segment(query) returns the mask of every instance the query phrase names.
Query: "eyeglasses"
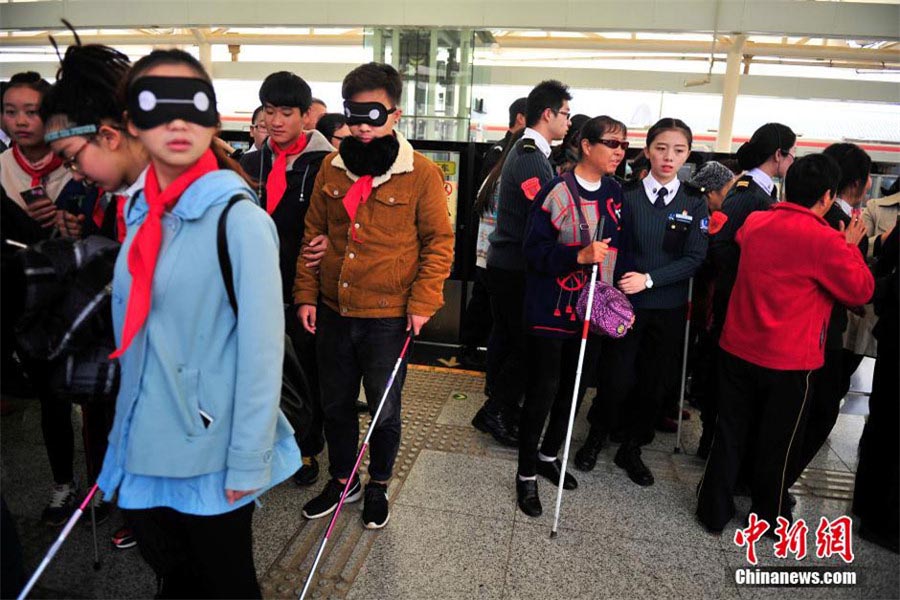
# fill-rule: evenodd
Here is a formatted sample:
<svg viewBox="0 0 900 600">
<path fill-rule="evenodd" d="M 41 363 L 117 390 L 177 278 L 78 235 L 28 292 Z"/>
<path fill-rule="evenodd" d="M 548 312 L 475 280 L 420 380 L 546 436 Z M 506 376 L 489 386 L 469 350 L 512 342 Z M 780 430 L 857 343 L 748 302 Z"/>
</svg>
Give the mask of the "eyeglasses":
<svg viewBox="0 0 900 600">
<path fill-rule="evenodd" d="M 338 140 L 339 142 L 346 138 L 348 136 L 343 136 L 333 135 L 332 138 L 332 140 Z"/>
<path fill-rule="evenodd" d="M 570 120 L 571 111 L 560 110 L 555 112 L 558 115 L 564 115 L 567 120 Z"/>
<path fill-rule="evenodd" d="M 267 131 L 267 127 L 263 124 L 258 124 L 256 125 L 252 125 L 251 124 L 250 129 L 255 129 L 259 131 L 263 131 L 263 132 Z"/>
<path fill-rule="evenodd" d="M 790 157 L 792 161 L 796 159 L 796 155 L 789 152 L 786 152 L 782 150 L 779 150 L 784 157 Z"/>
<path fill-rule="evenodd" d="M 81 152 L 90 144 L 90 140 L 87 140 L 70 158 L 64 159 L 62 165 L 65 169 L 70 171 L 74 173 L 80 173 L 81 171 L 77 164 L 78 157 Z"/>
<path fill-rule="evenodd" d="M 623 150 L 627 150 L 630 145 L 630 141 L 623 141 L 612 139 L 599 139 L 594 143 L 599 143 L 611 149 L 616 149 L 621 147 Z"/>
</svg>

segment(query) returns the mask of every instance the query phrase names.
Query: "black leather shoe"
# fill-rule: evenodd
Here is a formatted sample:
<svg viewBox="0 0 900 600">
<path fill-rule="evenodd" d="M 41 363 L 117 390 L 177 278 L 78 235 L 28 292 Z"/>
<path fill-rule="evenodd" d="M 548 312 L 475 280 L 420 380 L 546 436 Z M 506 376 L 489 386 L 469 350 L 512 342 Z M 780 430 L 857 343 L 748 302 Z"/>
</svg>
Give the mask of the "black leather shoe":
<svg viewBox="0 0 900 600">
<path fill-rule="evenodd" d="M 537 460 L 536 472 L 551 482 L 554 486 L 558 486 L 559 478 L 562 465 L 560 459 L 552 461 Z M 563 487 L 566 490 L 574 490 L 579 486 L 574 476 L 567 472 L 565 475 Z"/>
<path fill-rule="evenodd" d="M 621 446 L 617 452 L 614 461 L 616 465 L 624 469 L 632 481 L 638 485 L 646 487 L 654 484 L 654 480 L 653 475 L 640 458 L 640 448 L 626 443 Z"/>
<path fill-rule="evenodd" d="M 518 438 L 510 429 L 500 413 L 496 413 L 488 412 L 483 406 L 473 419 L 471 424 L 478 430 L 489 434 L 499 443 L 505 446 L 514 447 L 518 447 Z"/>
<path fill-rule="evenodd" d="M 598 456 L 603 446 L 606 437 L 604 433 L 596 432 L 592 428 L 584 444 L 576 453 L 574 463 L 575 467 L 581 471 L 588 472 L 595 468 Z"/>
<path fill-rule="evenodd" d="M 517 503 L 520 510 L 530 517 L 539 517 L 542 513 L 542 506 L 538 495 L 537 480 L 530 480 L 522 481 L 516 478 L 517 498 Z"/>
</svg>

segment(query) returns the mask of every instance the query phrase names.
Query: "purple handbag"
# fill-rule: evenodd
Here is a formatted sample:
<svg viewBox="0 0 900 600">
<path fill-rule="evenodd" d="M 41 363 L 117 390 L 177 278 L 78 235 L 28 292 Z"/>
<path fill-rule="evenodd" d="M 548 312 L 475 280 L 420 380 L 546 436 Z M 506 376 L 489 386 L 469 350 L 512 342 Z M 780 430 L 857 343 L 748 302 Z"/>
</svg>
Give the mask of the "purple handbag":
<svg viewBox="0 0 900 600">
<path fill-rule="evenodd" d="M 608 284 L 598 280 L 594 285 L 594 297 L 590 316 L 586 315 L 587 301 L 590 288 L 587 284 L 582 290 L 576 305 L 576 312 L 579 318 L 584 319 L 589 316 L 589 329 L 593 334 L 604 335 L 614 338 L 621 338 L 626 335 L 634 315 L 633 307 L 623 292 Z"/>
<path fill-rule="evenodd" d="M 581 291 L 576 306 L 576 315 L 583 320 L 589 317 L 589 329 L 592 333 L 617 338 L 625 337 L 634 316 L 634 310 L 624 293 L 598 278 L 594 284 L 594 297 L 590 315 L 586 315 L 590 283 L 586 284 Z M 579 230 L 583 247 L 591 243 L 588 223 L 582 212 L 578 190 L 574 177 L 571 173 L 565 173 L 563 177 L 575 202 L 576 211 L 579 221 Z M 599 239 L 605 222 L 605 217 L 601 217 L 595 237 Z M 609 271 L 613 270 L 612 265 L 606 265 L 604 260 L 604 265 L 609 267 Z"/>
</svg>

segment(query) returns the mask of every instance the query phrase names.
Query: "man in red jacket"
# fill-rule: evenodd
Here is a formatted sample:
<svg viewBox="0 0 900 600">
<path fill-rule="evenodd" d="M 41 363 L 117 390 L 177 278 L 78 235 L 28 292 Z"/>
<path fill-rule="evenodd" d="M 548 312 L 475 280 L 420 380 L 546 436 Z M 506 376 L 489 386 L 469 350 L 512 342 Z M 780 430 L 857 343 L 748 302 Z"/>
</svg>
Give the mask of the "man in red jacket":
<svg viewBox="0 0 900 600">
<path fill-rule="evenodd" d="M 698 489 L 697 517 L 709 531 L 720 532 L 734 515 L 733 491 L 746 446 L 751 445 L 751 512 L 766 520 L 774 531 L 778 515 L 791 520 L 791 508 L 787 501 L 788 465 L 801 446 L 813 371 L 823 366 L 825 336 L 833 302 L 856 307 L 870 301 L 875 281 L 856 246 L 866 230 L 856 216 L 845 232 L 832 230 L 823 218 L 833 203 L 841 170 L 832 158 L 819 154 L 797 159 L 787 172 L 784 185 L 787 201 L 749 216 L 735 237 L 742 253 L 720 344 L 722 351 L 718 367 L 720 412 L 712 449 Z"/>
</svg>

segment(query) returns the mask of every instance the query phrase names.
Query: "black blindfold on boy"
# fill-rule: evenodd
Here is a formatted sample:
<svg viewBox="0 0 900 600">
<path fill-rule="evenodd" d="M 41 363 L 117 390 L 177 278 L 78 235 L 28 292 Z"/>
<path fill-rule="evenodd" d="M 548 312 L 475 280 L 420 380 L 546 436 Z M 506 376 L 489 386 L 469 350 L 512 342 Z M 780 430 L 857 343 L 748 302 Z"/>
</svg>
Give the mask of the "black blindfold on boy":
<svg viewBox="0 0 900 600">
<path fill-rule="evenodd" d="M 128 104 L 129 116 L 137 128 L 145 130 L 179 119 L 207 127 L 212 127 L 218 124 L 218 116 L 214 89 L 207 81 L 198 78 L 146 76 L 135 80 L 128 92 Z"/>
<path fill-rule="evenodd" d="M 357 176 L 371 175 L 377 177 L 387 172 L 395 161 L 399 151 L 399 143 L 395 135 L 391 134 L 375 138 L 366 144 L 351 135 L 344 138 L 339 149 L 339 153 L 347 168 Z M 389 109 L 379 102 L 366 102 L 362 103 L 344 100 L 344 112 L 349 126 L 364 124 L 368 124 L 374 127 L 381 127 L 387 122 L 389 115 L 397 111 L 396 106 Z"/>
</svg>

